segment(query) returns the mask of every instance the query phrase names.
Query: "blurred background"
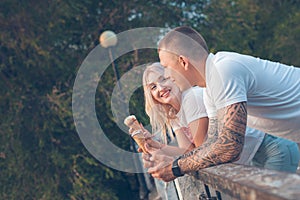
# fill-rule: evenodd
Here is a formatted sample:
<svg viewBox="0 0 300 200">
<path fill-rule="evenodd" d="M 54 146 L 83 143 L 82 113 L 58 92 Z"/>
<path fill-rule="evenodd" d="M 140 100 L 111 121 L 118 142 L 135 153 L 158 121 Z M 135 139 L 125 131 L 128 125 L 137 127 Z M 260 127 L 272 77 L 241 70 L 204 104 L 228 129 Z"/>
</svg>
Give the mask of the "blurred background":
<svg viewBox="0 0 300 200">
<path fill-rule="evenodd" d="M 136 174 L 125 173 L 108 168 L 97 160 L 85 149 L 75 129 L 72 113 L 72 90 L 77 72 L 81 64 L 90 51 L 99 45 L 99 35 L 108 29 L 117 33 L 139 27 L 157 27 L 172 28 L 182 25 L 191 26 L 200 32 L 206 39 L 211 52 L 222 50 L 235 51 L 300 67 L 300 2 L 296 0 L 192 0 L 188 1 L 174 0 L 133 0 L 129 1 L 117 0 L 1 0 L 0 5 L 0 153 L 0 199 L 101 199 L 105 200 L 130 199 L 139 199 L 140 183 Z M 97 114 L 105 133 L 119 147 L 130 151 L 130 140 L 121 131 L 115 123 L 110 107 L 111 94 L 116 82 L 113 68 L 109 67 L 105 72 L 97 89 L 96 102 Z M 120 76 L 135 66 L 159 60 L 155 50 L 146 49 L 133 51 L 115 60 Z M 143 124 L 150 123 L 144 111 L 143 92 L 140 87 L 130 99 L 130 112 L 136 114 Z"/>
</svg>

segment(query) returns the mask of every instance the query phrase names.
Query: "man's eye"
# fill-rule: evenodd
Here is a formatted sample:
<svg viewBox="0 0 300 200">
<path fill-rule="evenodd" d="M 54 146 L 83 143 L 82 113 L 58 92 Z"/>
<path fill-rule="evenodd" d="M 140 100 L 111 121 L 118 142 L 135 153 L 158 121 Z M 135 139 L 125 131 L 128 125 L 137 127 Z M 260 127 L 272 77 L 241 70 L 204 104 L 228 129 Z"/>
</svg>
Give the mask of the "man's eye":
<svg viewBox="0 0 300 200">
<path fill-rule="evenodd" d="M 165 77 L 164 76 L 163 81 L 166 81 L 170 79 L 170 77 Z"/>
</svg>

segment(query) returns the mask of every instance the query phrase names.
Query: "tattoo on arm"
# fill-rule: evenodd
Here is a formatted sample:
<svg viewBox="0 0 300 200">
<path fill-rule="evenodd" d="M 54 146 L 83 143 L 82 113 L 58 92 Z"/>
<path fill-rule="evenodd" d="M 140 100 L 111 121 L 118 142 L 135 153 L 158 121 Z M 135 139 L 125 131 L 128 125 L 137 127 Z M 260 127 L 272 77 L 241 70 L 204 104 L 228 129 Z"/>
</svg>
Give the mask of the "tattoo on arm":
<svg viewBox="0 0 300 200">
<path fill-rule="evenodd" d="M 246 102 L 240 102 L 228 106 L 223 109 L 218 110 L 218 114 L 217 118 L 209 119 L 208 137 L 204 144 L 190 152 L 182 156 L 178 163 L 182 172 L 187 173 L 199 170 L 200 169 L 224 163 L 232 162 L 238 159 L 243 147 L 244 141 L 244 137 L 246 128 L 247 120 L 247 115 Z"/>
</svg>

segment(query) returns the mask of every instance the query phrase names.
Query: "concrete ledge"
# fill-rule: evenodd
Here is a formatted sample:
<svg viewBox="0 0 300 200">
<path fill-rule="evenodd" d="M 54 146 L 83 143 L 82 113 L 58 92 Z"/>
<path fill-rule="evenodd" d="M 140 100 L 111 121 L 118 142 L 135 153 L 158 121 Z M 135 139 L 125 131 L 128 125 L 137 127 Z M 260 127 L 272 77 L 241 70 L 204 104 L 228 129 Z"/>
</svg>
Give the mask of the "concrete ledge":
<svg viewBox="0 0 300 200">
<path fill-rule="evenodd" d="M 296 174 L 287 173 L 264 169 L 248 166 L 240 165 L 229 163 L 231 164 L 225 164 L 205 169 L 198 171 L 195 175 L 196 178 L 211 186 L 213 188 L 232 197 L 233 199 L 248 200 L 293 200 L 300 199 L 300 176 Z"/>
</svg>

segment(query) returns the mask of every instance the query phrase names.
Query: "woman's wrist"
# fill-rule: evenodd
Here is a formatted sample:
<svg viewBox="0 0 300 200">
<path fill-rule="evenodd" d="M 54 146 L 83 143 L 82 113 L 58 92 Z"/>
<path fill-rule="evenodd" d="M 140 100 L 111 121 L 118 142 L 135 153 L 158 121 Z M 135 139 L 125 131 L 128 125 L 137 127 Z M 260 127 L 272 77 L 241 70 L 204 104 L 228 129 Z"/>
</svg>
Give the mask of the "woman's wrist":
<svg viewBox="0 0 300 200">
<path fill-rule="evenodd" d="M 166 145 L 167 144 L 159 143 L 159 149 L 162 150 Z"/>
</svg>

